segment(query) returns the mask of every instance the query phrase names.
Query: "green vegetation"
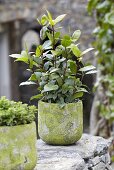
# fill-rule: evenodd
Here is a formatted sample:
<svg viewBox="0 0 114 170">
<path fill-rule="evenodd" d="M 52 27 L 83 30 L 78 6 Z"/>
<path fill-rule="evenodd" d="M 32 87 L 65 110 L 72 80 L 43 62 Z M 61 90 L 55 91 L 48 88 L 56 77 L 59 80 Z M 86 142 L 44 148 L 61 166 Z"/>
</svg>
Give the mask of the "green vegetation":
<svg viewBox="0 0 114 170">
<path fill-rule="evenodd" d="M 88 10 L 91 15 L 93 12 L 94 11 L 96 15 L 97 26 L 93 32 L 96 38 L 96 40 L 94 43 L 95 48 L 97 49 L 97 54 L 96 52 L 97 58 L 97 59 L 99 74 L 96 84 L 96 87 L 102 89 L 102 96 L 99 97 L 99 99 L 96 104 L 98 106 L 99 110 L 99 115 L 103 117 L 110 123 L 114 120 L 114 1 L 112 0 L 101 0 L 103 1 L 95 0 L 90 0 L 88 6 Z"/>
<path fill-rule="evenodd" d="M 61 15 L 59 16 L 55 19 L 53 19 L 51 14 L 47 11 L 47 14 L 42 16 L 40 20 L 38 19 L 39 24 L 43 27 L 42 28 L 40 32 L 40 37 L 43 43 L 42 44 L 37 46 L 36 51 L 35 53 L 29 53 L 26 47 L 26 50 L 21 52 L 21 54 L 15 54 L 9 55 L 12 57 L 17 59 L 14 61 L 20 61 L 26 63 L 28 66 L 28 71 L 32 73 L 28 81 L 22 83 L 19 85 L 25 85 L 36 84 L 38 88 L 38 95 L 32 97 L 31 99 L 41 99 L 46 102 L 53 103 L 58 103 L 62 106 L 66 105 L 65 104 L 65 103 L 69 103 L 76 102 L 83 96 L 84 92 L 88 92 L 86 86 L 82 84 L 82 81 L 84 74 L 89 74 L 96 73 L 95 67 L 91 65 L 87 65 L 82 62 L 83 56 L 88 52 L 92 50 L 93 48 L 86 49 L 85 51 L 81 51 L 79 48 L 79 43 L 77 43 L 78 39 L 80 38 L 81 32 L 80 30 L 76 30 L 72 35 L 67 34 L 65 35 L 62 34 L 61 29 L 60 27 L 57 27 L 57 24 L 63 20 L 66 15 L 66 14 Z"/>
<path fill-rule="evenodd" d="M 36 107 L 34 106 L 29 106 L 26 104 L 22 104 L 22 102 L 18 102 L 10 101 L 4 97 L 1 97 L 0 100 L 0 126 L 12 126 L 25 124 L 32 123 L 30 122 L 34 121 L 35 115 L 34 115 L 37 111 Z"/>
</svg>

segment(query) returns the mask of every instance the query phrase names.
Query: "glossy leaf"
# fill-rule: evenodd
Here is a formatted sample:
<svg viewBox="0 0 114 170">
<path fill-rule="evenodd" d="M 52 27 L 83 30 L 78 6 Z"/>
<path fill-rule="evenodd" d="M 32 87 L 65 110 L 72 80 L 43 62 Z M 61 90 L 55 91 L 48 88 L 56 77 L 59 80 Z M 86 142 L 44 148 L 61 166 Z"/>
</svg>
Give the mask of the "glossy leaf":
<svg viewBox="0 0 114 170">
<path fill-rule="evenodd" d="M 75 61 L 70 60 L 70 69 L 73 74 L 76 74 L 77 72 L 77 66 Z"/>
<path fill-rule="evenodd" d="M 74 42 L 78 40 L 80 38 L 81 32 L 80 30 L 77 30 L 73 33 L 72 38 Z"/>
<path fill-rule="evenodd" d="M 61 44 L 65 47 L 66 47 L 70 46 L 72 41 L 71 40 L 70 36 L 66 35 L 65 35 L 62 40 Z"/>
<path fill-rule="evenodd" d="M 34 82 L 30 81 L 26 81 L 21 83 L 20 82 L 20 86 L 31 85 L 37 84 Z"/>
<path fill-rule="evenodd" d="M 109 12 L 111 13 L 106 14 L 105 19 L 108 23 L 114 26 L 114 12 Z"/>
<path fill-rule="evenodd" d="M 91 48 L 87 49 L 81 53 L 81 57 L 82 56 L 89 52 L 93 50 L 95 48 Z"/>
<path fill-rule="evenodd" d="M 86 66 L 80 69 L 79 71 L 83 71 L 84 72 L 89 71 L 97 68 L 92 65 L 88 65 L 90 66 Z"/>
<path fill-rule="evenodd" d="M 79 92 L 77 92 L 77 93 L 73 95 L 73 99 L 79 98 L 83 96 L 83 92 L 81 91 Z"/>
<path fill-rule="evenodd" d="M 40 44 L 36 49 L 36 57 L 40 57 L 42 53 L 42 46 Z"/>
<path fill-rule="evenodd" d="M 39 99 L 43 97 L 43 94 L 37 94 L 39 95 L 35 95 L 30 98 L 30 100 Z"/>
<path fill-rule="evenodd" d="M 20 57 L 18 58 L 14 61 L 18 61 L 23 62 L 27 64 L 29 63 L 28 57 Z"/>
<path fill-rule="evenodd" d="M 97 70 L 92 70 L 90 71 L 89 71 L 85 74 L 94 74 L 98 72 Z"/>
<path fill-rule="evenodd" d="M 72 45 L 71 48 L 71 49 L 73 53 L 76 57 L 80 57 L 81 56 L 81 52 L 77 46 L 76 45 Z"/>
<path fill-rule="evenodd" d="M 21 54 L 13 54 L 9 55 L 10 57 L 15 58 L 21 58 Z"/>
<path fill-rule="evenodd" d="M 48 19 L 46 15 L 44 14 L 41 19 L 41 22 L 39 22 L 43 25 L 45 25 L 46 24 Z"/>
<path fill-rule="evenodd" d="M 58 85 L 48 84 L 47 83 L 44 87 L 43 93 L 44 92 L 54 91 L 57 90 L 59 88 Z"/>
<path fill-rule="evenodd" d="M 59 15 L 54 21 L 55 25 L 56 24 L 61 21 L 65 18 L 66 14 L 61 14 L 63 15 Z"/>
</svg>

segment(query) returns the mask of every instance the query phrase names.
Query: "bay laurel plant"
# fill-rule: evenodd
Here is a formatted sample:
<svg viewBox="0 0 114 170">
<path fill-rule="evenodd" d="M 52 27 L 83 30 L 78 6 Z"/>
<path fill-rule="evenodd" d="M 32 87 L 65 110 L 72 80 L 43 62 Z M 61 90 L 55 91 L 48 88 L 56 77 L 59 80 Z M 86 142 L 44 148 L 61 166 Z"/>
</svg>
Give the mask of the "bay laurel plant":
<svg viewBox="0 0 114 170">
<path fill-rule="evenodd" d="M 10 101 L 5 97 L 1 97 L 0 100 L 0 126 L 15 126 L 17 125 L 28 124 L 34 121 L 35 117 L 35 113 L 37 113 L 37 110 L 35 106 L 29 106 L 26 104 L 22 104 L 22 102 L 18 102 Z"/>
<path fill-rule="evenodd" d="M 30 78 L 25 82 L 23 82 L 19 85 L 25 85 L 36 84 L 38 88 L 38 93 L 36 96 L 32 96 L 31 100 L 32 99 L 40 99 L 45 102 L 54 103 L 58 103 L 61 107 L 65 105 L 65 103 L 69 103 L 76 102 L 83 96 L 84 92 L 88 92 L 86 87 L 82 82 L 82 81 L 84 74 L 92 74 L 96 72 L 95 67 L 92 65 L 87 65 L 82 61 L 85 54 L 93 49 L 93 48 L 86 49 L 85 51 L 81 51 L 79 48 L 79 43 L 77 43 L 78 39 L 80 38 L 81 32 L 80 30 L 76 30 L 72 35 L 68 34 L 63 35 L 61 31 L 62 28 L 57 26 L 59 22 L 60 22 L 65 18 L 66 14 L 61 15 L 59 16 L 55 19 L 53 19 L 51 14 L 48 10 L 47 13 L 43 15 L 39 20 L 38 18 L 38 22 L 42 27 L 42 28 L 40 32 L 40 39 L 42 40 L 42 44 L 38 45 L 35 52 L 28 52 L 27 47 L 26 50 L 21 52 L 21 54 L 15 54 L 9 55 L 12 57 L 17 59 L 14 61 L 21 61 L 27 64 L 28 65 L 28 69 L 27 69 L 31 74 Z"/>
</svg>

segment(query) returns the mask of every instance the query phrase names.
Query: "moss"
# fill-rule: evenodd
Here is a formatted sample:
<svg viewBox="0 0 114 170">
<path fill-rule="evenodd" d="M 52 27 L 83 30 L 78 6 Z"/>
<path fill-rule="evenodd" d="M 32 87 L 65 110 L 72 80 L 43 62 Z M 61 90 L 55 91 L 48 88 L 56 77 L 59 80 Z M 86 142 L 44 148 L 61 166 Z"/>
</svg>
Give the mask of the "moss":
<svg viewBox="0 0 114 170">
<path fill-rule="evenodd" d="M 72 103 L 66 104 L 64 108 L 62 109 L 60 108 L 58 104 L 53 104 L 42 102 L 40 101 L 38 105 L 38 129 L 40 138 L 44 141 L 49 144 L 60 145 L 65 145 L 72 144 L 79 140 L 81 138 L 83 130 L 83 111 L 82 102 L 80 101 L 76 103 Z"/>
<path fill-rule="evenodd" d="M 35 146 L 36 142 L 36 134 L 35 123 L 30 124 L 22 125 L 7 127 L 9 126 L 1 126 L 0 129 L 0 170 L 7 170 L 5 169 L 12 170 L 16 170 L 20 169 L 25 170 L 33 170 L 34 166 L 35 167 L 37 160 L 37 155 Z"/>
</svg>

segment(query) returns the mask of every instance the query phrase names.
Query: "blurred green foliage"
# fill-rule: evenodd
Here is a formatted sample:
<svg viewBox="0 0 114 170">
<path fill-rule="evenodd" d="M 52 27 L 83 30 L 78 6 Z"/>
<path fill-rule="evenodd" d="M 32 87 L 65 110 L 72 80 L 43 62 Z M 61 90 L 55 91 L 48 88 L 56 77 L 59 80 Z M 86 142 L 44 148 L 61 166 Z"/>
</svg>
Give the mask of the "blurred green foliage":
<svg viewBox="0 0 114 170">
<path fill-rule="evenodd" d="M 95 14 L 96 16 L 97 25 L 93 32 L 96 38 L 95 42 L 93 44 L 94 46 L 97 50 L 96 55 L 97 57 L 98 69 L 100 72 L 101 73 L 99 78 L 97 82 L 96 83 L 96 89 L 100 84 L 104 90 L 105 95 L 104 93 L 105 98 L 102 103 L 100 102 L 97 103 L 99 107 L 100 113 L 100 115 L 106 118 L 111 123 L 114 119 L 114 1 L 112 0 L 100 0 L 102 1 L 96 0 L 89 0 L 88 6 L 88 10 L 90 14 Z"/>
<path fill-rule="evenodd" d="M 36 114 L 37 110 L 35 106 L 29 106 L 26 104 L 22 104 L 22 102 L 18 102 L 10 101 L 5 97 L 1 97 L 0 100 L 0 126 L 13 126 L 18 125 L 32 123 L 30 122 L 34 121 L 35 117 L 35 112 Z"/>
</svg>

